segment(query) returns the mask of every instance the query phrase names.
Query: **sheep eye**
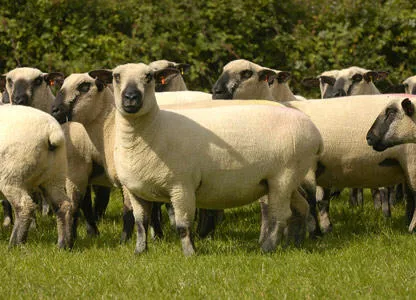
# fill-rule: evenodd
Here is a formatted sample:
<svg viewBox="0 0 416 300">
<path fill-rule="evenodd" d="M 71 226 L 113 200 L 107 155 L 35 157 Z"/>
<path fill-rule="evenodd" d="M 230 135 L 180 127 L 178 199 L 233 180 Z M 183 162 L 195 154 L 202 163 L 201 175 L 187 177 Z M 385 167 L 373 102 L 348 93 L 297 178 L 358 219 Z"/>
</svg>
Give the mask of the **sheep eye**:
<svg viewBox="0 0 416 300">
<path fill-rule="evenodd" d="M 81 93 L 85 93 L 89 91 L 91 84 L 92 83 L 86 82 L 82 83 L 78 86 L 77 90 L 78 89 Z"/>
<path fill-rule="evenodd" d="M 364 77 L 360 74 L 355 74 L 352 78 L 353 81 L 356 82 L 360 82 L 363 78 Z"/>
<path fill-rule="evenodd" d="M 393 108 L 387 108 L 385 114 L 385 119 L 387 119 L 393 116 L 394 116 L 394 115 L 396 112 L 397 111 Z"/>
<path fill-rule="evenodd" d="M 33 81 L 34 86 L 40 86 L 42 83 L 43 79 L 41 77 L 37 77 L 34 81 L 34 83 Z"/>
<path fill-rule="evenodd" d="M 250 70 L 245 70 L 243 71 L 242 71 L 240 75 L 241 75 L 241 78 L 245 80 L 245 79 L 249 79 L 252 75 L 254 73 Z"/>
<path fill-rule="evenodd" d="M 9 85 L 10 86 L 14 85 L 13 84 L 13 81 L 10 77 L 9 79 L 8 77 L 7 82 Z"/>
<path fill-rule="evenodd" d="M 120 82 L 120 75 L 121 74 L 117 73 L 113 75 L 115 81 L 118 85 Z"/>
<path fill-rule="evenodd" d="M 153 74 L 151 73 L 146 73 L 145 76 L 146 83 L 150 83 L 153 78 Z M 161 78 L 164 78 L 162 75 Z"/>
</svg>

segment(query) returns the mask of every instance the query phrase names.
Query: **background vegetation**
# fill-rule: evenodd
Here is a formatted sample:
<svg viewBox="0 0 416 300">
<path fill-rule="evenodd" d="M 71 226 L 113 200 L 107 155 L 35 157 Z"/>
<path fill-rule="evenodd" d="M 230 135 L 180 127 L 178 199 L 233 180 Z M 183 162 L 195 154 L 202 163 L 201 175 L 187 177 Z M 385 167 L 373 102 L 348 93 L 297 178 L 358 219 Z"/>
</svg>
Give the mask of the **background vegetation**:
<svg viewBox="0 0 416 300">
<path fill-rule="evenodd" d="M 252 60 L 262 65 L 292 72 L 293 79 L 291 85 L 295 91 L 311 97 L 318 97 L 318 91 L 305 91 L 299 83 L 302 78 L 316 75 L 325 70 L 356 65 L 371 69 L 391 71 L 389 82 L 382 83 L 382 89 L 393 83 L 399 82 L 416 72 L 416 2 L 405 0 L 295 0 L 285 1 L 263 0 L 207 0 L 203 1 L 181 0 L 142 1 L 132 0 L 14 0 L 0 0 L 0 72 L 4 73 L 18 66 L 35 66 L 44 71 L 81 72 L 103 67 L 111 68 L 125 62 L 148 62 L 162 58 L 193 64 L 192 69 L 187 79 L 189 89 L 210 90 L 221 71 L 222 66 L 231 60 L 241 58 Z"/>
</svg>

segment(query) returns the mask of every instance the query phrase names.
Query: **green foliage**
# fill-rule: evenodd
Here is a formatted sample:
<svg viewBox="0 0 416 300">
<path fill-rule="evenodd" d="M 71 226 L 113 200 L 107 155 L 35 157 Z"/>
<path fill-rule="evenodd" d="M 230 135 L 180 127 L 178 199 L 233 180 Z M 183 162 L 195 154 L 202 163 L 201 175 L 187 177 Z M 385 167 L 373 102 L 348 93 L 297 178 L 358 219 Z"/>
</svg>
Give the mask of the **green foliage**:
<svg viewBox="0 0 416 300">
<path fill-rule="evenodd" d="M 293 79 L 291 84 L 295 91 L 309 96 L 318 97 L 318 91 L 304 91 L 300 83 L 301 78 L 317 75 L 325 70 L 356 65 L 371 69 L 383 69 L 392 72 L 386 85 L 400 82 L 407 77 L 416 73 L 416 3 L 408 0 L 345 0 L 341 1 L 303 0 L 279 1 L 263 0 L 259 1 L 215 0 L 200 1 L 180 0 L 145 1 L 127 0 L 50 0 L 8 1 L 2 0 L 0 4 L 0 72 L 5 72 L 17 66 L 35 66 L 45 71 L 84 72 L 94 68 L 111 68 L 121 63 L 142 61 L 146 63 L 163 58 L 192 64 L 193 68 L 187 78 L 189 88 L 209 90 L 220 74 L 222 66 L 231 60 L 241 58 L 252 60 L 264 66 L 291 71 Z"/>
</svg>

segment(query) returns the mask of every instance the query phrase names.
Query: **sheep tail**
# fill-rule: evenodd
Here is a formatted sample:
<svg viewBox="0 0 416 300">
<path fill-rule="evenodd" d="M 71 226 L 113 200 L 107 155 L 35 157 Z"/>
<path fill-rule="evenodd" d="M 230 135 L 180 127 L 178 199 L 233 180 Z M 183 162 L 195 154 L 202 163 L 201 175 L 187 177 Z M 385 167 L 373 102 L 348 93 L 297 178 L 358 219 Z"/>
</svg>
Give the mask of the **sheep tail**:
<svg viewBox="0 0 416 300">
<path fill-rule="evenodd" d="M 58 148 L 65 144 L 65 139 L 64 134 L 62 130 L 59 125 L 54 124 L 50 124 L 50 131 L 48 139 L 48 146 L 50 151 L 53 151 Z"/>
</svg>

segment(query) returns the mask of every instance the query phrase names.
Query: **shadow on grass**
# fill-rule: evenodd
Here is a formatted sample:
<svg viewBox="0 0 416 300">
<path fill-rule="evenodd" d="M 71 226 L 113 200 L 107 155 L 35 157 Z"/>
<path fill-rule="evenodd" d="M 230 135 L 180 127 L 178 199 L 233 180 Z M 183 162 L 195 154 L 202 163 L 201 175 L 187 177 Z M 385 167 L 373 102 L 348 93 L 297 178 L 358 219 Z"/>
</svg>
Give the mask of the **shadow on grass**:
<svg viewBox="0 0 416 300">
<path fill-rule="evenodd" d="M 392 236 L 403 235 L 408 235 L 404 217 L 404 203 L 399 203 L 392 209 L 393 215 L 389 220 L 383 217 L 380 210 L 375 210 L 368 194 L 366 194 L 366 202 L 363 208 L 350 208 L 347 201 L 347 194 L 343 193 L 340 199 L 334 200 L 331 204 L 331 219 L 334 227 L 333 232 L 314 240 L 307 239 L 301 249 L 311 253 L 323 253 L 346 247 L 352 242 L 369 239 L 384 235 Z M 260 230 L 260 210 L 258 202 L 248 206 L 226 210 L 225 219 L 217 228 L 215 234 L 205 239 L 195 238 L 197 252 L 199 256 L 206 256 L 215 254 L 232 255 L 244 253 L 249 255 L 261 253 L 258 241 Z M 79 218 L 78 235 L 73 251 L 78 252 L 83 252 L 93 248 L 102 249 L 115 249 L 121 247 L 130 247 L 133 253 L 137 233 L 133 232 L 133 238 L 124 245 L 120 245 L 120 236 L 122 228 L 121 211 L 119 203 L 108 210 L 106 216 L 98 225 L 101 235 L 97 237 L 87 237 L 84 218 Z M 38 227 L 29 232 L 28 243 L 32 243 L 49 245 L 56 244 L 57 237 L 56 226 L 56 221 L 54 217 L 43 217 L 38 215 L 37 221 Z M 163 209 L 163 226 L 164 238 L 159 241 L 154 241 L 149 237 L 149 249 L 154 247 L 159 249 L 176 248 L 179 253 L 181 250 L 179 238 L 175 230 L 169 226 L 167 212 Z M 6 247 L 10 236 L 11 229 L 2 229 L 0 231 L 1 244 Z"/>
</svg>

